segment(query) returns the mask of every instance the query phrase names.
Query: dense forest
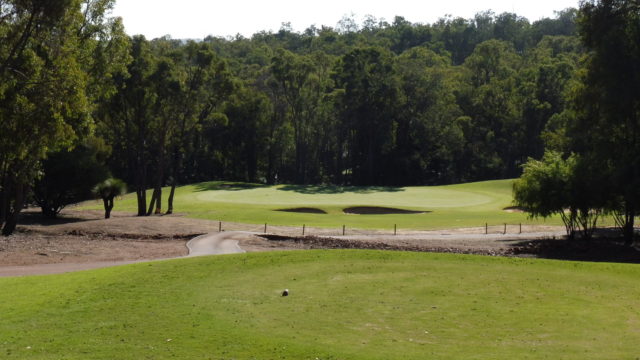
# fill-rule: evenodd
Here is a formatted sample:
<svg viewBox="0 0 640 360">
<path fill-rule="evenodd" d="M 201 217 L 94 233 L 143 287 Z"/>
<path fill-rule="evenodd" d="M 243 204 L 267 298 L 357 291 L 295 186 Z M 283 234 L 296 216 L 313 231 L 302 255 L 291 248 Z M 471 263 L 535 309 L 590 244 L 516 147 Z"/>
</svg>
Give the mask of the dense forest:
<svg viewBox="0 0 640 360">
<path fill-rule="evenodd" d="M 197 42 L 162 38 L 149 41 L 138 35 L 131 38 L 126 72 L 114 75 L 115 94 L 98 110 L 96 134 L 113 147 L 108 167 L 137 188 L 222 178 L 265 183 L 329 183 L 363 185 L 421 185 L 516 177 L 527 157 L 540 157 L 543 152 L 542 136 L 550 120 L 564 110 L 564 95 L 580 60 L 581 46 L 575 35 L 575 9 L 560 12 L 556 19 L 543 19 L 532 24 L 515 14 L 481 13 L 471 20 L 447 18 L 433 25 L 413 24 L 398 16 L 391 24 L 371 18 L 359 25 L 347 17 L 335 28 L 310 28 L 301 33 L 293 32 L 286 23 L 278 33 L 259 33 L 250 38 L 208 38 Z"/>
<path fill-rule="evenodd" d="M 139 198 L 139 215 L 173 211 L 172 197 L 175 186 L 204 180 L 221 179 L 268 183 L 371 185 L 427 185 L 519 177 L 528 158 L 541 159 L 546 148 L 566 145 L 565 131 L 572 95 L 588 54 L 579 35 L 579 9 L 564 9 L 553 17 L 532 22 L 516 14 L 483 12 L 470 19 L 446 17 L 432 24 L 411 23 L 398 16 L 391 23 L 368 16 L 361 24 L 347 16 L 334 27 L 311 27 L 299 33 L 284 23 L 279 31 L 230 38 L 208 37 L 199 41 L 126 35 L 120 19 L 108 16 L 114 0 L 69 0 L 54 2 L 8 0 L 0 2 L 0 217 L 10 233 L 23 202 L 34 201 L 53 217 L 67 203 L 90 195 L 95 184 L 110 176 L 123 179 Z M 163 208 L 162 187 L 171 186 L 168 208 Z M 146 198 L 146 189 L 155 189 L 150 200 Z"/>
</svg>

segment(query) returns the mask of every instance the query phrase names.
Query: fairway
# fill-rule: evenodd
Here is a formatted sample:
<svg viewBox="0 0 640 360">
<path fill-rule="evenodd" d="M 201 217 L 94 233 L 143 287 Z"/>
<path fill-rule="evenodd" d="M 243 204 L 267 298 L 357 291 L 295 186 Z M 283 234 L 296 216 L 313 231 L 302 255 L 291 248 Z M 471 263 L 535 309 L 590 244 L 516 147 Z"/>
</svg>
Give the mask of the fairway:
<svg viewBox="0 0 640 360">
<path fill-rule="evenodd" d="M 636 359 L 640 339 L 639 286 L 640 269 L 637 265 L 567 262 L 437 254 L 340 250 L 260 253 L 156 262 L 54 276 L 0 279 L 0 357 L 10 359 L 323 359 Z M 291 290 L 288 298 L 280 295 L 284 288 Z"/>
<path fill-rule="evenodd" d="M 546 222 L 528 219 L 525 213 L 510 213 L 503 210 L 512 205 L 512 180 L 499 180 L 446 186 L 400 187 L 358 187 L 283 185 L 271 186 L 244 183 L 212 182 L 197 184 L 176 188 L 175 211 L 192 217 L 238 223 L 301 226 L 331 227 L 340 228 L 343 224 L 350 228 L 373 229 L 391 229 L 396 225 L 401 229 L 419 230 L 468 227 L 482 227 L 486 222 L 491 225 L 512 224 L 535 224 L 560 225 L 559 219 L 551 219 Z M 346 214 L 343 209 L 358 206 L 392 207 L 422 213 L 406 214 L 364 215 Z M 115 203 L 115 210 L 133 212 L 137 209 L 134 195 L 130 194 Z M 319 213 L 276 211 L 290 208 L 314 208 Z M 91 203 L 90 207 L 100 209 L 98 203 Z"/>
</svg>

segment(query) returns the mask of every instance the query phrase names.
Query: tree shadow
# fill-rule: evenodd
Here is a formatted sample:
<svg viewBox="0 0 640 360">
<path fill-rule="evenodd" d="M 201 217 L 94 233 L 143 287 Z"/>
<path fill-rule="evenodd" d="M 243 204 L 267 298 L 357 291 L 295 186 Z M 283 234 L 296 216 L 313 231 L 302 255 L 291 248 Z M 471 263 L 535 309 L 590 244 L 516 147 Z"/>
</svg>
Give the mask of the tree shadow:
<svg viewBox="0 0 640 360">
<path fill-rule="evenodd" d="M 214 191 L 219 190 L 234 191 L 247 190 L 251 189 L 267 187 L 268 185 L 252 183 L 232 182 L 210 181 L 212 182 L 197 183 L 199 184 L 194 185 L 196 191 L 200 192 L 205 191 Z"/>
<path fill-rule="evenodd" d="M 615 237 L 598 237 L 588 241 L 580 239 L 569 240 L 565 238 L 555 239 L 549 239 L 527 240 L 511 244 L 513 254 L 521 256 L 528 255 L 532 255 L 539 258 L 562 260 L 597 262 L 640 263 L 640 251 L 633 247 L 625 246 L 621 238 Z"/>
<path fill-rule="evenodd" d="M 349 193 L 366 194 L 380 192 L 398 192 L 405 191 L 404 189 L 399 187 L 377 186 L 367 186 L 363 187 L 349 186 L 325 185 L 292 185 L 285 185 L 278 188 L 278 190 L 285 191 L 290 191 L 303 194 L 336 194 Z"/>
<path fill-rule="evenodd" d="M 91 220 L 85 218 L 70 216 L 62 214 L 55 218 L 45 217 L 41 212 L 37 211 L 24 211 L 20 213 L 19 224 L 22 225 L 41 225 L 46 226 L 67 224 L 72 223 L 84 222 Z"/>
</svg>

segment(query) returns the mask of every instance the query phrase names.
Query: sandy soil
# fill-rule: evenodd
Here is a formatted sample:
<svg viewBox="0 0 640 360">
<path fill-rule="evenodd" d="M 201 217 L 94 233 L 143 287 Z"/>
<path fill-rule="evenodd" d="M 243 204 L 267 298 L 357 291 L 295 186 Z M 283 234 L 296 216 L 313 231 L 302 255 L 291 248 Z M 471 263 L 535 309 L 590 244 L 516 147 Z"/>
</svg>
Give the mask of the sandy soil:
<svg viewBox="0 0 640 360">
<path fill-rule="evenodd" d="M 83 211 L 65 210 L 58 219 L 52 220 L 44 218 L 35 210 L 26 210 L 23 215 L 21 223 L 14 234 L 8 237 L 0 237 L 0 267 L 21 266 L 43 264 L 83 264 L 105 262 L 109 263 L 172 258 L 188 255 L 187 241 L 204 234 L 218 232 L 220 223 L 211 221 L 186 218 L 180 214 L 165 216 L 137 217 L 127 213 L 113 213 L 111 219 L 103 219 L 103 211 Z M 274 243 L 262 238 L 251 236 L 245 236 L 240 243 L 241 248 L 247 251 L 265 251 L 275 249 L 295 249 L 303 246 Z M 226 230 L 237 226 L 233 224 L 224 224 Z"/>
<path fill-rule="evenodd" d="M 103 219 L 103 211 L 82 211 L 67 208 L 57 220 L 50 220 L 42 217 L 37 210 L 26 210 L 16 233 L 9 237 L 0 237 L 0 276 L 54 273 L 122 264 L 146 260 L 175 258 L 188 255 L 187 241 L 205 234 L 216 234 L 221 230 L 225 232 L 238 231 L 259 234 L 265 232 L 265 225 L 251 225 L 185 218 L 182 214 L 163 216 L 138 217 L 128 213 L 113 213 L 111 219 Z M 558 252 L 557 245 L 563 245 L 563 227 L 535 226 L 508 226 L 506 235 L 504 226 L 490 227 L 487 235 L 485 227 L 430 231 L 398 231 L 395 236 L 393 230 L 381 231 L 346 229 L 344 237 L 341 229 L 329 229 L 269 226 L 266 231 L 273 236 L 263 237 L 245 233 L 238 233 L 228 238 L 243 250 L 247 252 L 320 248 L 356 248 L 467 253 L 493 255 L 554 257 Z M 561 248 L 560 252 L 575 253 L 575 248 Z"/>
</svg>

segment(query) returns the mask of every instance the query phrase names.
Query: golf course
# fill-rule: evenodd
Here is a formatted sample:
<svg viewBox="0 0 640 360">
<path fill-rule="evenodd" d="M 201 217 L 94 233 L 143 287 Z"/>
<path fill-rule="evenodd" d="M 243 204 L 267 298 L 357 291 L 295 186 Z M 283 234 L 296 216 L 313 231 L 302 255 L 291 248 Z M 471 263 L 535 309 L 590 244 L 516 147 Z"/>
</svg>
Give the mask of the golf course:
<svg viewBox="0 0 640 360">
<path fill-rule="evenodd" d="M 640 269 L 636 265 L 568 262 L 459 255 L 377 251 L 319 250 L 216 256 L 146 263 L 52 276 L 0 279 L 0 314 L 0 358 L 11 359 L 407 359 L 636 359 L 640 339 L 639 286 Z M 287 297 L 280 296 L 284 288 L 290 289 Z"/>
<path fill-rule="evenodd" d="M 196 218 L 251 224 L 263 224 L 293 226 L 303 225 L 330 228 L 338 228 L 345 224 L 349 228 L 372 229 L 393 229 L 394 224 L 403 229 L 424 230 L 469 227 L 482 227 L 487 223 L 491 225 L 512 224 L 534 224 L 561 225 L 560 219 L 529 219 L 525 213 L 505 211 L 512 205 L 512 180 L 498 180 L 445 186 L 397 187 L 350 187 L 314 185 L 279 185 L 273 186 L 217 181 L 177 187 L 175 198 L 175 211 Z M 137 212 L 135 194 L 128 194 L 115 202 L 115 211 Z M 101 202 L 84 203 L 87 208 L 101 209 Z M 344 210 L 354 208 L 369 210 L 359 214 Z M 168 189 L 164 189 L 164 194 L 168 194 Z"/>
</svg>

